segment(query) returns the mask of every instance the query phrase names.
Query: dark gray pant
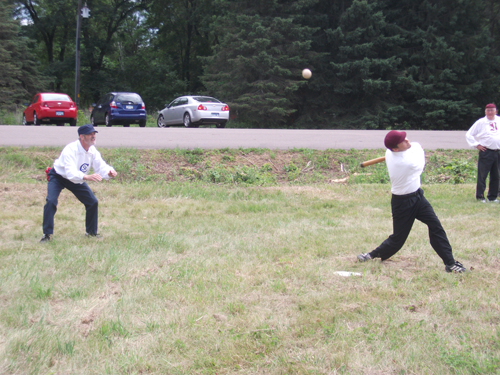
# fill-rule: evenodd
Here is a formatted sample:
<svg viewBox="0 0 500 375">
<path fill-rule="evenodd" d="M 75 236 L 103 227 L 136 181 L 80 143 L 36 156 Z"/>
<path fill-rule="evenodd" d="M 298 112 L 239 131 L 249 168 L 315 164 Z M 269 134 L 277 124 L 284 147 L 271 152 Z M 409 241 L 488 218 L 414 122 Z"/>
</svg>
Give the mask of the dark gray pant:
<svg viewBox="0 0 500 375">
<path fill-rule="evenodd" d="M 76 184 L 65 178 L 57 174 L 54 168 L 52 168 L 49 173 L 49 178 L 47 192 L 46 203 L 44 207 L 43 222 L 43 234 L 53 234 L 54 224 L 54 217 L 57 210 L 58 198 L 62 190 L 65 188 L 69 190 L 76 196 L 79 201 L 85 205 L 86 211 L 86 232 L 90 234 L 97 234 L 98 220 L 98 201 L 88 185 L 86 183 L 80 184 Z"/>
<path fill-rule="evenodd" d="M 489 179 L 488 200 L 494 200 L 498 197 L 499 191 L 499 160 L 500 152 L 488 149 L 485 151 L 479 151 L 478 160 L 478 165 L 476 195 L 476 199 L 484 199 L 484 194 L 486 186 L 486 179 L 489 173 L 490 178 Z"/>
<path fill-rule="evenodd" d="M 452 253 L 452 249 L 445 232 L 431 205 L 424 196 L 421 188 L 414 193 L 402 196 L 392 195 L 391 204 L 393 220 L 393 234 L 388 237 L 382 244 L 370 253 L 372 258 L 380 258 L 386 260 L 398 252 L 404 244 L 416 219 L 427 225 L 429 234 L 430 244 L 443 261 L 445 265 L 451 265 L 455 263 Z"/>
</svg>

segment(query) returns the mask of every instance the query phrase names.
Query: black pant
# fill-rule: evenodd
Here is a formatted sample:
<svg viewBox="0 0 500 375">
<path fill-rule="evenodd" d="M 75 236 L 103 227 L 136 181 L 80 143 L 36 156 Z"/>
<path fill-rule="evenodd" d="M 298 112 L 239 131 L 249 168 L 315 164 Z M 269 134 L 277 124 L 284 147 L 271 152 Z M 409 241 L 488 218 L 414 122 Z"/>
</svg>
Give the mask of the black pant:
<svg viewBox="0 0 500 375">
<path fill-rule="evenodd" d="M 490 177 L 489 182 L 488 197 L 487 195 L 488 200 L 494 200 L 498 197 L 499 189 L 499 160 L 500 152 L 492 150 L 486 149 L 486 151 L 479 151 L 477 179 L 476 196 L 477 199 L 484 199 L 484 194 L 486 186 L 486 180 L 488 173 Z"/>
<path fill-rule="evenodd" d="M 53 234 L 54 224 L 54 217 L 57 210 L 58 198 L 61 191 L 65 188 L 69 190 L 78 198 L 80 202 L 84 204 L 86 209 L 86 232 L 90 234 L 97 234 L 98 220 L 98 201 L 88 185 L 86 183 L 80 184 L 76 184 L 65 178 L 57 174 L 54 168 L 52 168 L 49 173 L 49 178 L 47 192 L 46 203 L 44 207 L 43 222 L 43 234 Z"/>
<path fill-rule="evenodd" d="M 393 220 L 393 234 L 388 237 L 380 246 L 370 253 L 373 258 L 380 257 L 382 261 L 388 259 L 399 251 L 404 244 L 410 232 L 415 219 L 419 220 L 428 226 L 430 243 L 433 248 L 443 261 L 445 265 L 449 265 L 454 264 L 454 259 L 452 253 L 452 249 L 445 232 L 431 205 L 424 196 L 421 188 L 414 193 L 402 196 L 392 195 L 391 204 Z"/>
</svg>

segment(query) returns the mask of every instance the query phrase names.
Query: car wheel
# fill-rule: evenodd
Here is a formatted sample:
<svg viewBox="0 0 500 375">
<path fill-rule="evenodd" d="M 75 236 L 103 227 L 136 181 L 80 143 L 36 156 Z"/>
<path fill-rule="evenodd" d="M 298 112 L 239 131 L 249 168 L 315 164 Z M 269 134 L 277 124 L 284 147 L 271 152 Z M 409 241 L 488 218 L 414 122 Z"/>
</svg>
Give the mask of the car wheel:
<svg viewBox="0 0 500 375">
<path fill-rule="evenodd" d="M 91 116 L 90 121 L 91 119 L 91 123 L 93 127 L 98 126 L 96 124 L 93 116 Z"/>
<path fill-rule="evenodd" d="M 36 112 L 34 112 L 33 117 L 34 115 L 33 121 L 34 125 L 39 126 L 40 124 L 40 122 L 37 116 Z"/>
<path fill-rule="evenodd" d="M 70 126 L 76 126 L 77 122 L 77 119 L 71 119 L 69 123 Z"/>
<path fill-rule="evenodd" d="M 22 123 L 23 125 L 28 126 L 30 125 L 30 123 L 26 121 L 26 118 L 24 114 L 23 113 Z"/>
<path fill-rule="evenodd" d="M 144 120 L 145 121 L 140 121 L 139 123 L 139 127 L 145 127 L 146 125 L 146 121 Z"/>
<path fill-rule="evenodd" d="M 192 123 L 191 122 L 191 118 L 189 114 L 190 113 L 185 113 L 183 119 L 183 123 L 186 128 L 187 128 L 191 127 Z"/>
<path fill-rule="evenodd" d="M 216 124 L 216 128 L 224 128 L 226 126 L 226 122 L 222 122 L 224 123 L 218 123 Z"/>
<path fill-rule="evenodd" d="M 161 113 L 158 117 L 157 122 L 157 126 L 161 128 L 164 128 L 168 126 L 165 123 L 164 117 Z"/>
<path fill-rule="evenodd" d="M 105 118 L 105 124 L 107 127 L 111 127 L 112 125 L 112 121 L 111 123 L 110 117 L 108 113 L 106 113 Z"/>
</svg>

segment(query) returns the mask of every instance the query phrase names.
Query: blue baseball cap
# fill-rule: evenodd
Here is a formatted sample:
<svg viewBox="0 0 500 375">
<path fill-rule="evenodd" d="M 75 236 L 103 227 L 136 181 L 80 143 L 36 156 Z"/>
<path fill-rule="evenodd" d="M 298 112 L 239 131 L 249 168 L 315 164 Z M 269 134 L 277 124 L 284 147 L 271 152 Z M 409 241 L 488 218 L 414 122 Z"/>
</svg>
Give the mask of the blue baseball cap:
<svg viewBox="0 0 500 375">
<path fill-rule="evenodd" d="M 86 124 L 84 125 L 79 127 L 78 130 L 78 135 L 85 135 L 93 133 L 93 132 L 98 133 L 94 128 L 92 124 Z"/>
</svg>

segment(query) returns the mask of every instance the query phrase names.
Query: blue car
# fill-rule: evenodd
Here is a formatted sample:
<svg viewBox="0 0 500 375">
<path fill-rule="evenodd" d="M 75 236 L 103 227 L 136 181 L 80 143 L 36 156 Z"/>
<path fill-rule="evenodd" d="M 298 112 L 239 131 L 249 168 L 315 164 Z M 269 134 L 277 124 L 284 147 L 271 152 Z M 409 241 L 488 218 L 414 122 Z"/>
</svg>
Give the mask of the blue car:
<svg viewBox="0 0 500 375">
<path fill-rule="evenodd" d="M 130 92 L 110 92 L 105 95 L 99 100 L 97 104 L 92 104 L 93 108 L 91 115 L 91 123 L 95 126 L 103 124 L 109 127 L 111 126 L 120 124 L 127 128 L 131 124 L 139 124 L 140 127 L 145 127 L 146 123 L 146 111 L 144 102 L 139 94 Z"/>
</svg>

